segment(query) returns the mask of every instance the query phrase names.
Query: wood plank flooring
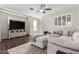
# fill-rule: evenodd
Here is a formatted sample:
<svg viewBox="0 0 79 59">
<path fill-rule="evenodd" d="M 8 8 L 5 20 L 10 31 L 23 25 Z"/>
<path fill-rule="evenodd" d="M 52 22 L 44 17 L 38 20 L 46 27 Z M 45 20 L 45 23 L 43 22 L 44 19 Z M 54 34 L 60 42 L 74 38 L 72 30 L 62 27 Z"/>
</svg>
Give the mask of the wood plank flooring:
<svg viewBox="0 0 79 59">
<path fill-rule="evenodd" d="M 13 39 L 5 39 L 0 42 L 0 54 L 4 54 L 8 53 L 7 50 L 11 48 L 15 47 L 22 44 L 29 42 L 30 38 L 30 36 L 23 36 L 25 37 L 21 37 Z"/>
</svg>

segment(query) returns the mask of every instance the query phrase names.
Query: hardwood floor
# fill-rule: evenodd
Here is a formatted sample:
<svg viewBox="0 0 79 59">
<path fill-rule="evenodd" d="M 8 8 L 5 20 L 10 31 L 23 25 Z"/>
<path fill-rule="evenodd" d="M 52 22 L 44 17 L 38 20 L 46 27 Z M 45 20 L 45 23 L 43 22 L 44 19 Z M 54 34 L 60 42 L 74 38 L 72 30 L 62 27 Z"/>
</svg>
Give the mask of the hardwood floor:
<svg viewBox="0 0 79 59">
<path fill-rule="evenodd" d="M 13 39 L 5 39 L 0 42 L 0 54 L 8 53 L 7 50 L 11 48 L 15 47 L 22 44 L 29 42 L 30 36 L 24 36 L 26 37 L 21 37 Z"/>
</svg>

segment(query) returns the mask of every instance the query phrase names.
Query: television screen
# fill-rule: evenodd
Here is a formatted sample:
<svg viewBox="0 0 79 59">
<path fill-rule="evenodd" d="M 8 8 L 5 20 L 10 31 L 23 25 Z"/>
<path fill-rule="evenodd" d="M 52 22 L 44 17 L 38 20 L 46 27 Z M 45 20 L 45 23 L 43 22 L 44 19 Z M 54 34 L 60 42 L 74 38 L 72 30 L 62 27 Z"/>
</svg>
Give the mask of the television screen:
<svg viewBox="0 0 79 59">
<path fill-rule="evenodd" d="M 25 22 L 20 21 L 10 20 L 9 29 L 10 30 L 22 29 L 25 29 Z"/>
</svg>

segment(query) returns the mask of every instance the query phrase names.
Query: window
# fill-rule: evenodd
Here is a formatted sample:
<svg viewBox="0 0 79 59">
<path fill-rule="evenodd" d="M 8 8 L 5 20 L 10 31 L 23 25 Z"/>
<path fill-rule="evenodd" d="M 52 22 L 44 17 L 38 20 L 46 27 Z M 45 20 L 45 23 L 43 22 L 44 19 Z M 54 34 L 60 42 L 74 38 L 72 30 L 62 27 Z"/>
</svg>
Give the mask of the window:
<svg viewBox="0 0 79 59">
<path fill-rule="evenodd" d="M 71 15 L 67 15 L 67 21 L 70 22 L 71 20 Z"/>
<path fill-rule="evenodd" d="M 57 16 L 55 19 L 55 25 L 57 25 Z"/>
<path fill-rule="evenodd" d="M 62 16 L 62 25 L 66 25 L 66 16 Z"/>
<path fill-rule="evenodd" d="M 65 15 L 61 16 L 56 16 L 54 20 L 55 20 L 55 26 L 66 26 L 71 24 L 71 15 Z"/>
<path fill-rule="evenodd" d="M 58 25 L 62 26 L 61 25 L 61 16 L 59 16 L 58 19 Z"/>
<path fill-rule="evenodd" d="M 37 21 L 35 19 L 33 22 L 33 30 L 36 31 L 37 31 Z"/>
</svg>

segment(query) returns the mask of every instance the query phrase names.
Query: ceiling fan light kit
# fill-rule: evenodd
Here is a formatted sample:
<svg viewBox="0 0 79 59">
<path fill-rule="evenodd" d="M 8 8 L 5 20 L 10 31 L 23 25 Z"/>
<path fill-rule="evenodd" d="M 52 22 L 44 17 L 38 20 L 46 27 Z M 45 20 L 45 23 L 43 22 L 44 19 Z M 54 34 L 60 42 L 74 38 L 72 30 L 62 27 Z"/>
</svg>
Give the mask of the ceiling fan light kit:
<svg viewBox="0 0 79 59">
<path fill-rule="evenodd" d="M 41 9 L 40 8 L 40 12 L 43 12 L 45 10 Z"/>
</svg>

